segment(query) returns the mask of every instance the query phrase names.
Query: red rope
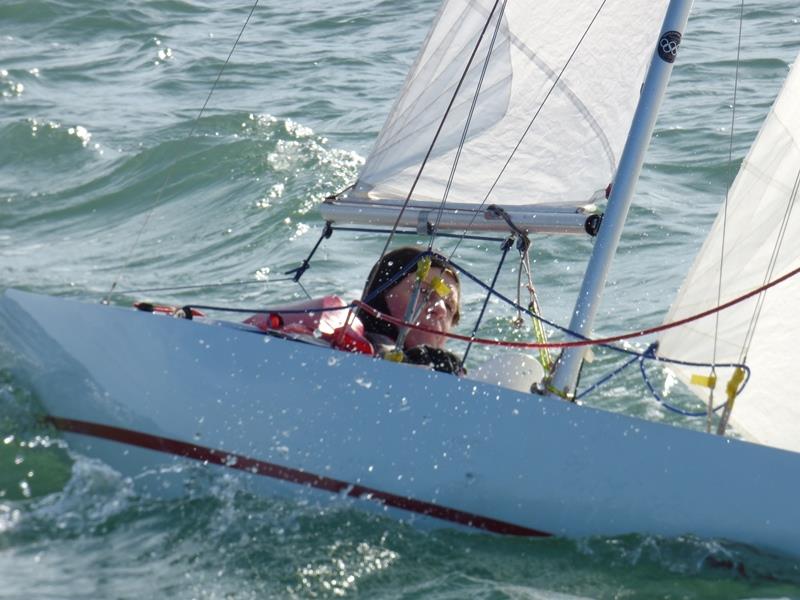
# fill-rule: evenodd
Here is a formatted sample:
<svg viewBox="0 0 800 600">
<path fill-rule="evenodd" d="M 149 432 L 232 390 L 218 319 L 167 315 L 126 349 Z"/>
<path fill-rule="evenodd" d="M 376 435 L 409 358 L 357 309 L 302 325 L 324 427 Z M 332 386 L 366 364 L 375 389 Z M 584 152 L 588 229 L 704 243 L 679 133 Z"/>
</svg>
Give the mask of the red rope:
<svg viewBox="0 0 800 600">
<path fill-rule="evenodd" d="M 433 329 L 410 323 L 383 313 L 360 301 L 354 301 L 355 305 L 376 317 L 395 325 L 441 335 L 451 339 L 494 346 L 517 348 L 564 348 L 607 344 L 633 338 L 649 335 L 677 327 L 709 316 L 727 309 L 767 290 L 797 275 L 800 271 L 799 267 L 784 275 L 745 294 L 721 305 L 682 319 L 650 328 L 608 337 L 560 342 L 537 343 L 508 341 L 484 338 L 475 338 L 453 333 L 443 333 Z"/>
</svg>

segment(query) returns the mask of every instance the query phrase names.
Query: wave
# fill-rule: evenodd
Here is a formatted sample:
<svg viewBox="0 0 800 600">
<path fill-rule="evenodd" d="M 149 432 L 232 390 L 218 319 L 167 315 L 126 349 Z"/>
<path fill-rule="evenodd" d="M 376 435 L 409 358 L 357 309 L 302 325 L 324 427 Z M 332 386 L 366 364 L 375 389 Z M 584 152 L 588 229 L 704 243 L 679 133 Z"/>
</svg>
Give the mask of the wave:
<svg viewBox="0 0 800 600">
<path fill-rule="evenodd" d="M 281 260 L 290 256 L 284 248 L 311 230 L 307 220 L 317 221 L 310 213 L 325 196 L 351 184 L 363 159 L 355 153 L 331 147 L 327 139 L 291 120 L 247 113 L 210 114 L 197 121 L 185 121 L 150 134 L 147 145 L 124 152 L 102 151 L 86 142 L 90 134 L 55 124 L 14 123 L 0 132 L 5 137 L 14 139 L 20 153 L 3 168 L 17 173 L 29 191 L 12 191 L 7 202 L 0 206 L 0 218 L 11 233 L 8 242 L 18 252 L 43 242 L 59 251 L 40 258 L 39 268 L 53 274 L 53 264 L 68 256 L 81 258 L 69 265 L 80 270 L 81 262 L 100 273 L 118 270 L 127 262 L 129 281 L 144 285 L 201 277 L 252 277 L 265 264 L 255 256 L 255 252 Z M 39 191 L 32 190 L 31 181 L 41 182 Z"/>
</svg>

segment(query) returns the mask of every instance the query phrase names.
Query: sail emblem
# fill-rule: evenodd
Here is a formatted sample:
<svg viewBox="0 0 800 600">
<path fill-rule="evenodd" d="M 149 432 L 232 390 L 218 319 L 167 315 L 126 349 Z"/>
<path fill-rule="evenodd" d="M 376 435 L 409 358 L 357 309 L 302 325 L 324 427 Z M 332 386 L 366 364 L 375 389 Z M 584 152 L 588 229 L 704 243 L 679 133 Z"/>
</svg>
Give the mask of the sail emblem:
<svg viewBox="0 0 800 600">
<path fill-rule="evenodd" d="M 681 41 L 681 33 L 676 31 L 668 31 L 661 36 L 658 46 L 658 54 L 663 60 L 669 63 L 673 63 L 677 55 L 678 48 Z"/>
</svg>

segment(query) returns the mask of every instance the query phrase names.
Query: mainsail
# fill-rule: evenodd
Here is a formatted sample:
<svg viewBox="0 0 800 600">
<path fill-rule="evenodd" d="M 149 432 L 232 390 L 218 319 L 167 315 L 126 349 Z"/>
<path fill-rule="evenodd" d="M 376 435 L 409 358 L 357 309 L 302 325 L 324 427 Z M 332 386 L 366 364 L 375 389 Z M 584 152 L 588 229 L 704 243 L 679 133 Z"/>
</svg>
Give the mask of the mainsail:
<svg viewBox="0 0 800 600">
<path fill-rule="evenodd" d="M 411 196 L 411 206 L 436 206 L 446 198 L 448 207 L 466 209 L 492 204 L 524 211 L 551 210 L 573 212 L 599 199 L 613 178 L 639 96 L 639 92 L 666 9 L 666 0 L 643 2 L 638 0 L 577 2 L 539 1 L 448 0 L 443 5 L 347 202 L 397 208 L 408 196 L 432 143 L 432 150 Z"/>
<path fill-rule="evenodd" d="M 730 189 L 726 208 L 720 212 L 667 317 L 667 322 L 685 318 L 734 299 L 800 267 L 800 215 L 795 208 L 800 180 L 800 68 L 796 62 Z M 713 315 L 666 332 L 661 338 L 659 354 L 664 357 L 703 363 L 733 363 L 745 360 L 752 373 L 750 381 L 735 403 L 730 421 L 745 437 L 766 445 L 800 451 L 800 396 L 795 376 L 799 326 L 797 304 L 800 293 L 800 278 L 794 277 L 774 286 L 758 297 L 754 297 L 719 313 L 718 319 Z M 682 380 L 689 383 L 693 373 L 708 374 L 708 370 L 677 365 L 673 368 Z M 731 369 L 718 369 L 717 399 L 725 399 L 724 387 L 731 375 Z M 689 386 L 702 398 L 708 398 L 708 388 Z"/>
</svg>

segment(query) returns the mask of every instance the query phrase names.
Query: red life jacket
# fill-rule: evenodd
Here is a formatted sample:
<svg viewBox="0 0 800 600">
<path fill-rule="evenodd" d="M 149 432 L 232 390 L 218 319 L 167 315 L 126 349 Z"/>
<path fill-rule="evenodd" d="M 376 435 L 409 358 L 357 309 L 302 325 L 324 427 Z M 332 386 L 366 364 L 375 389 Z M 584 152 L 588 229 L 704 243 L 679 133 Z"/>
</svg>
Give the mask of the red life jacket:
<svg viewBox="0 0 800 600">
<path fill-rule="evenodd" d="M 348 304 L 335 294 L 323 297 L 273 308 L 270 312 L 255 314 L 243 322 L 254 326 L 265 332 L 272 331 L 290 334 L 309 335 L 329 343 L 333 348 L 370 355 L 374 354 L 374 348 L 365 335 L 364 325 L 357 316 L 347 309 Z"/>
</svg>

